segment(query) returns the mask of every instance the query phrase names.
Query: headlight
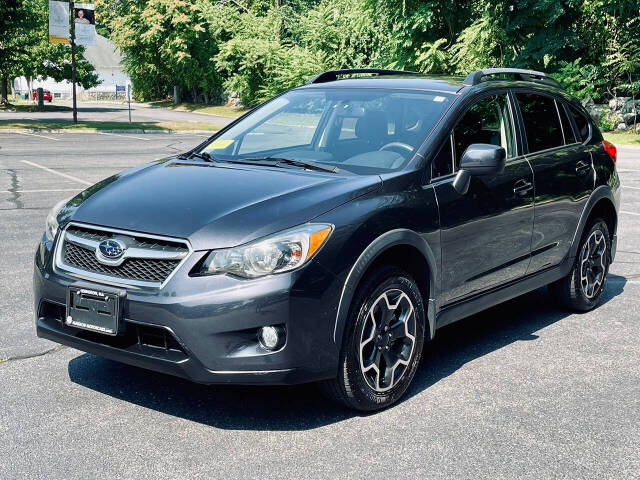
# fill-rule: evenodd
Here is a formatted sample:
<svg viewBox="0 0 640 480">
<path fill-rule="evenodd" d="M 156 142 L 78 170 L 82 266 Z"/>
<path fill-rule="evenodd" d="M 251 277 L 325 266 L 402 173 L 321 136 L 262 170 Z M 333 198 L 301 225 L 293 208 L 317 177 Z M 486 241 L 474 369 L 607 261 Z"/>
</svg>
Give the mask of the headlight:
<svg viewBox="0 0 640 480">
<path fill-rule="evenodd" d="M 57 203 L 50 211 L 47 217 L 46 222 L 46 226 L 45 230 L 47 238 L 51 241 L 53 241 L 57 232 L 59 226 L 58 224 L 57 217 L 63 207 L 69 200 L 68 198 Z"/>
<path fill-rule="evenodd" d="M 205 260 L 200 273 L 205 275 L 222 274 L 231 274 L 246 278 L 254 278 L 276 273 L 281 273 L 295 269 L 306 263 L 320 248 L 328 239 L 333 229 L 333 225 L 325 224 L 307 224 L 302 226 L 290 229 L 252 243 L 237 247 L 212 251 Z"/>
</svg>

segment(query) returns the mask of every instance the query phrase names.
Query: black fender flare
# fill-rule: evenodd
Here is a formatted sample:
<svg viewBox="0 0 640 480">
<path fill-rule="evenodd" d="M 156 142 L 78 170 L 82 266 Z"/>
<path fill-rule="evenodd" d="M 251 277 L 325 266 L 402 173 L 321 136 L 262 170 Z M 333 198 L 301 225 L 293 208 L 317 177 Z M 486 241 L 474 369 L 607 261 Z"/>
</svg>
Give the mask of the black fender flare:
<svg viewBox="0 0 640 480">
<path fill-rule="evenodd" d="M 434 337 L 435 329 L 435 292 L 437 273 L 435 256 L 429 244 L 415 231 L 407 229 L 395 229 L 382 234 L 369 244 L 354 263 L 345 280 L 337 311 L 334 329 L 334 341 L 339 350 L 340 349 L 347 320 L 349 309 L 358 284 L 362 279 L 366 271 L 382 253 L 393 246 L 406 245 L 414 247 L 422 253 L 429 267 L 429 298 L 425 299 L 427 318 L 429 325 L 426 341 Z"/>
<path fill-rule="evenodd" d="M 618 210 L 618 205 L 612 188 L 608 185 L 601 185 L 594 189 L 584 207 L 575 233 L 572 242 L 568 257 L 572 258 L 576 256 L 579 243 L 582 237 L 588 219 L 595 206 L 600 200 L 605 199 L 609 200 L 612 204 L 617 214 Z M 616 232 L 609 232 L 613 235 Z"/>
</svg>

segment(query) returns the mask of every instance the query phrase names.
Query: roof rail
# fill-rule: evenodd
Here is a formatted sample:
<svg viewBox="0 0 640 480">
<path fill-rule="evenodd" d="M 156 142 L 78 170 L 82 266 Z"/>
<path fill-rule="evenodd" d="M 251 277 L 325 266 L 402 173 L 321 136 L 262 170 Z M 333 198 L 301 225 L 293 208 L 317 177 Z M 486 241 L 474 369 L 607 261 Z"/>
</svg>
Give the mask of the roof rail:
<svg viewBox="0 0 640 480">
<path fill-rule="evenodd" d="M 420 75 L 419 72 L 406 71 L 382 69 L 375 69 L 362 68 L 358 69 L 344 69 L 328 71 L 322 73 L 314 77 L 309 82 L 308 80 L 307 85 L 312 84 L 325 83 L 335 81 L 337 80 L 338 75 L 367 74 L 371 74 L 380 76 L 393 75 Z"/>
<path fill-rule="evenodd" d="M 509 68 L 491 68 L 489 69 L 479 70 L 470 73 L 463 82 L 464 85 L 469 86 L 473 86 L 485 81 L 485 77 L 488 77 L 496 75 L 513 75 L 516 80 L 532 81 L 533 82 L 551 85 L 559 88 L 563 88 L 561 84 L 555 79 L 546 73 L 527 69 Z"/>
</svg>

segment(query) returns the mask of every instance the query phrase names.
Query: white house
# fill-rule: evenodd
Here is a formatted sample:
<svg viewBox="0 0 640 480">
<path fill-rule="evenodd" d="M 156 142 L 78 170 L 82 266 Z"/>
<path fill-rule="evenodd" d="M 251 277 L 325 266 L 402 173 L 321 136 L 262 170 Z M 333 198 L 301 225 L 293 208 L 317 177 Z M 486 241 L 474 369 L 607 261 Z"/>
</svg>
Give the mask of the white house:
<svg viewBox="0 0 640 480">
<path fill-rule="evenodd" d="M 96 46 L 85 46 L 84 58 L 94 66 L 101 82 L 98 86 L 91 89 L 85 90 L 79 85 L 75 86 L 79 98 L 89 99 L 95 96 L 99 98 L 115 96 L 116 86 L 126 86 L 132 82 L 121 64 L 122 58 L 119 51 L 110 40 L 96 33 Z M 68 81 L 57 82 L 50 78 L 44 79 L 33 79 L 33 89 L 41 87 L 52 92 L 55 98 L 68 98 L 72 96 L 72 84 Z M 28 79 L 24 77 L 14 78 L 13 86 L 14 92 L 19 95 L 28 92 L 29 88 Z"/>
</svg>

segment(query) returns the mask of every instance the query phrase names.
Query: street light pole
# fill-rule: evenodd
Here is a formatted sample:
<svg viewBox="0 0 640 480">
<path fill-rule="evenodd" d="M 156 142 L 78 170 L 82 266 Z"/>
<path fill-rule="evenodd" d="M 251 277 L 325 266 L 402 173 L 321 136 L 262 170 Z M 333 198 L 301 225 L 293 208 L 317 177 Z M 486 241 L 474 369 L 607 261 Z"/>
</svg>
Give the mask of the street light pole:
<svg viewBox="0 0 640 480">
<path fill-rule="evenodd" d="M 76 71 L 75 48 L 75 12 L 74 3 L 72 0 L 70 3 L 71 31 L 71 35 L 70 40 L 71 45 L 72 65 L 72 85 L 73 107 L 73 123 L 76 124 L 78 123 L 77 116 L 77 110 L 76 87 Z"/>
</svg>

